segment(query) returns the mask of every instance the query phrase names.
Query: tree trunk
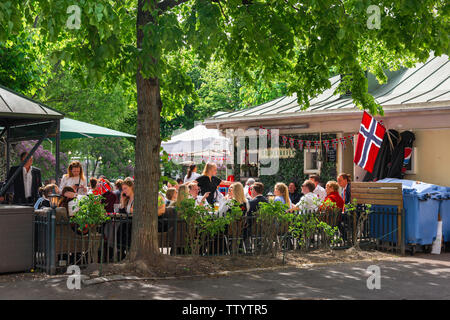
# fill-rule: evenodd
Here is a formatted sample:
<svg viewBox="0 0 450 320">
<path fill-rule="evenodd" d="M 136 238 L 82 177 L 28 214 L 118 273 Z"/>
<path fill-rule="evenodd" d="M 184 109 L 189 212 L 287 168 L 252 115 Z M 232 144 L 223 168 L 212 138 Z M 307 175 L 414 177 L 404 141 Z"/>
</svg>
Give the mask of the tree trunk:
<svg viewBox="0 0 450 320">
<path fill-rule="evenodd" d="M 162 104 L 160 95 L 159 78 L 144 79 L 141 74 L 142 64 L 139 64 L 136 77 L 137 87 L 137 105 L 138 111 L 137 122 L 135 185 L 134 184 L 135 197 L 132 231 L 132 239 L 130 257 L 130 261 L 135 261 L 142 260 L 148 263 L 155 263 L 159 254 L 157 234 L 157 208 L 159 187 L 160 169 L 160 115 Z M 137 30 L 137 47 L 141 49 L 144 37 L 142 27 L 153 20 L 152 16 L 148 11 L 144 12 L 143 9 L 144 3 L 150 0 L 138 0 L 138 7 Z M 145 57 L 145 59 L 151 59 L 156 63 L 158 62 L 151 57 Z"/>
</svg>

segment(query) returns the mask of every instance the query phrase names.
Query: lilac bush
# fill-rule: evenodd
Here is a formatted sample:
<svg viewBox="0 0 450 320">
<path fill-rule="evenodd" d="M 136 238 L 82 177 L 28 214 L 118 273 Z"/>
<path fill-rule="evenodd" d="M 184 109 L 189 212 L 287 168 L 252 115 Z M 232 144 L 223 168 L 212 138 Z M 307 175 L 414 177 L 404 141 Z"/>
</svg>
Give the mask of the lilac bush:
<svg viewBox="0 0 450 320">
<path fill-rule="evenodd" d="M 48 150 L 44 149 L 42 145 L 40 145 L 35 152 L 33 156 L 33 166 L 40 168 L 43 180 L 54 178 L 55 171 L 56 159 L 54 155 Z M 17 144 L 13 149 L 16 154 L 17 164 L 19 163 L 18 156 L 23 152 L 29 152 L 33 147 L 37 141 L 32 140 L 30 141 L 23 141 Z M 68 161 L 68 155 L 60 151 L 60 171 L 61 175 L 65 173 Z"/>
</svg>

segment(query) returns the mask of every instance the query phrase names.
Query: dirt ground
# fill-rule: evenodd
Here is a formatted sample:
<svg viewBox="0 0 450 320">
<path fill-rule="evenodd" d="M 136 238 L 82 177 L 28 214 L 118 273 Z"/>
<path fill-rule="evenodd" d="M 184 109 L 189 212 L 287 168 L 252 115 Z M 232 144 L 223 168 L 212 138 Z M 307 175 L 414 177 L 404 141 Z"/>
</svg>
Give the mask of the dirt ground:
<svg viewBox="0 0 450 320">
<path fill-rule="evenodd" d="M 322 265 L 356 261 L 370 261 L 389 260 L 394 259 L 399 256 L 378 251 L 356 250 L 351 248 L 346 250 L 316 250 L 310 253 L 294 252 L 286 252 L 283 263 L 283 254 L 279 254 L 275 257 L 269 256 L 217 256 L 207 257 L 185 256 L 164 256 L 158 265 L 148 267 L 123 263 L 115 264 L 103 265 L 102 276 L 117 274 L 143 277 L 170 277 L 199 275 L 249 269 L 283 267 L 281 266 L 302 268 L 317 264 Z M 87 269 L 84 273 L 92 277 L 96 275 L 98 271 Z"/>
<path fill-rule="evenodd" d="M 275 258 L 269 255 L 257 256 L 214 256 L 208 257 L 186 256 L 166 256 L 162 255 L 158 263 L 152 266 L 126 263 L 110 264 L 103 264 L 101 274 L 99 271 L 99 265 L 90 266 L 86 269 L 82 269 L 82 274 L 92 278 L 100 276 L 107 276 L 116 275 L 159 278 L 208 275 L 229 271 L 257 269 L 266 269 L 284 267 L 307 268 L 316 265 L 330 265 L 345 262 L 394 260 L 400 257 L 396 255 L 372 250 L 356 250 L 351 248 L 344 250 L 316 250 L 308 253 L 292 251 L 286 252 L 283 263 L 283 256 L 280 252 Z M 5 282 L 11 283 L 26 280 L 42 280 L 47 278 L 66 277 L 67 273 L 54 276 L 50 276 L 44 273 L 31 272 L 27 273 L 3 274 L 0 278 L 0 283 Z"/>
</svg>

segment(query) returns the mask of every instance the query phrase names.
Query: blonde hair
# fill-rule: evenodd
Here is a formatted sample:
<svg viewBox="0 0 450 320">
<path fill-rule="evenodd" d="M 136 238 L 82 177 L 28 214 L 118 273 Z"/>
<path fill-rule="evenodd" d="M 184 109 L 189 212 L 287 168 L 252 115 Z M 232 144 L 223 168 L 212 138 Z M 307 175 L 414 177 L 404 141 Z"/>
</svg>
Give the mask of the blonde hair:
<svg viewBox="0 0 450 320">
<path fill-rule="evenodd" d="M 279 191 L 284 199 L 286 204 L 290 206 L 291 202 L 290 201 L 288 187 L 283 183 L 278 183 L 275 185 L 275 189 Z"/>
<path fill-rule="evenodd" d="M 233 199 L 234 199 L 241 204 L 248 202 L 246 200 L 246 199 L 243 186 L 240 182 L 236 182 L 231 185 L 233 192 L 232 190 L 233 195 Z"/>
<path fill-rule="evenodd" d="M 207 175 L 210 170 L 214 167 L 218 167 L 217 166 L 216 164 L 212 162 L 208 162 L 205 166 L 203 171 L 202 174 L 203 175 Z"/>
<path fill-rule="evenodd" d="M 174 196 L 177 191 L 175 188 L 169 188 L 168 190 L 167 188 L 166 194 L 166 198 L 171 201 L 172 201 L 173 196 Z"/>
<path fill-rule="evenodd" d="M 337 182 L 335 181 L 331 181 L 327 182 L 326 186 L 328 186 L 332 189 L 333 189 L 334 192 L 338 192 L 339 188 L 339 186 Z"/>
<path fill-rule="evenodd" d="M 185 199 L 189 197 L 188 187 L 185 185 L 180 185 L 178 189 L 178 193 L 176 201 L 177 204 L 181 204 L 181 202 Z"/>
<path fill-rule="evenodd" d="M 122 186 L 125 185 L 127 185 L 132 191 L 134 195 L 134 181 L 131 177 L 127 177 L 123 182 Z M 125 197 L 121 197 L 120 201 L 123 208 L 127 206 L 130 199 L 131 198 L 127 196 Z M 123 199 L 124 198 L 126 199 Z"/>
<path fill-rule="evenodd" d="M 83 172 L 83 168 L 80 162 L 78 161 L 72 161 L 69 166 L 67 172 L 66 176 L 69 177 L 74 177 L 73 172 L 72 174 L 72 169 L 75 168 L 80 168 L 80 174 L 81 180 L 85 181 L 86 180 Z"/>
</svg>

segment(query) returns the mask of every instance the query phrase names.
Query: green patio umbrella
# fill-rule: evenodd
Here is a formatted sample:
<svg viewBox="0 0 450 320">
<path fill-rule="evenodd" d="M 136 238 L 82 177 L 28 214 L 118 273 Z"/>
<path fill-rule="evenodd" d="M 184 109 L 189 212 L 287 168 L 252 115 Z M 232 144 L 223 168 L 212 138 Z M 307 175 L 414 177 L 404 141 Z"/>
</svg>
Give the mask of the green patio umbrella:
<svg viewBox="0 0 450 320">
<path fill-rule="evenodd" d="M 60 127 L 61 139 L 85 138 L 106 137 L 117 137 L 132 138 L 136 138 L 136 136 L 125 133 L 107 128 L 68 118 L 65 118 L 60 120 Z"/>
</svg>

